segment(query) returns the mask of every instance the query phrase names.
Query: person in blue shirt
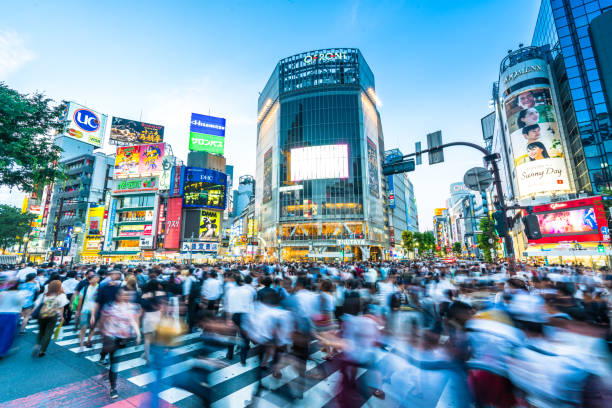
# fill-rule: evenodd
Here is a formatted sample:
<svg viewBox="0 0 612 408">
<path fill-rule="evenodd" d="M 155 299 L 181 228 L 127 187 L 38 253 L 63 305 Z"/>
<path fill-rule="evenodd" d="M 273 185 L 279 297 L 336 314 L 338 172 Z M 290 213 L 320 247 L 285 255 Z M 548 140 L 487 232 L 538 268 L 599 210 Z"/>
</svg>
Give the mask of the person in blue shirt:
<svg viewBox="0 0 612 408">
<path fill-rule="evenodd" d="M 21 291 L 27 293 L 22 309 L 22 322 L 21 329 L 20 333 L 23 334 L 33 311 L 34 302 L 36 298 L 37 293 L 39 292 L 40 288 L 36 280 L 37 273 L 30 273 L 25 277 L 25 282 L 20 284 L 18 288 Z"/>
</svg>

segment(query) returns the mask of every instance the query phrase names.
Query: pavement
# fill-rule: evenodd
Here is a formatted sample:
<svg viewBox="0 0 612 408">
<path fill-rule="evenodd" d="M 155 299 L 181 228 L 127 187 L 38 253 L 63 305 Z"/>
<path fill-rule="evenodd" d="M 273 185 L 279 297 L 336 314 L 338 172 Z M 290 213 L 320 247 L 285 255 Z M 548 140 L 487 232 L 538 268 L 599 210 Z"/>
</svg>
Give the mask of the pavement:
<svg viewBox="0 0 612 408">
<path fill-rule="evenodd" d="M 102 338 L 94 337 L 93 348 L 81 350 L 78 343 L 78 334 L 72 325 L 65 327 L 61 338 L 51 343 L 44 358 L 32 357 L 31 351 L 36 341 L 37 324 L 33 322 L 28 325 L 27 332 L 16 339 L 13 351 L 0 361 L 0 408 L 35 407 L 47 408 L 56 407 L 121 408 L 148 407 L 149 391 L 155 380 L 155 371 L 141 358 L 143 345 L 130 344 L 118 352 L 118 400 L 110 400 L 109 395 L 108 370 L 98 363 Z M 314 344 L 307 367 L 309 374 L 327 373 L 323 378 L 303 380 L 291 365 L 282 369 L 282 379 L 274 379 L 270 372 L 264 372 L 262 383 L 265 387 L 259 401 L 270 407 L 298 406 L 311 407 L 331 407 L 337 399 L 339 374 L 337 366 L 322 359 L 323 354 Z M 214 408 L 244 407 L 252 399 L 258 383 L 259 350 L 255 347 L 250 351 L 245 367 L 238 362 L 238 352 L 232 361 L 225 360 L 225 350 L 214 351 L 206 356 L 223 360 L 227 366 L 215 370 L 208 377 L 207 381 L 212 387 L 211 401 Z M 160 392 L 161 408 L 188 408 L 203 406 L 200 398 L 177 386 L 176 381 L 188 373 L 195 358 L 202 353 L 202 345 L 198 333 L 182 336 L 183 343 L 175 348 L 164 371 Z M 303 383 L 305 393 L 303 400 L 289 400 L 291 394 Z M 367 406 L 378 406 L 377 400 L 368 401 Z"/>
</svg>

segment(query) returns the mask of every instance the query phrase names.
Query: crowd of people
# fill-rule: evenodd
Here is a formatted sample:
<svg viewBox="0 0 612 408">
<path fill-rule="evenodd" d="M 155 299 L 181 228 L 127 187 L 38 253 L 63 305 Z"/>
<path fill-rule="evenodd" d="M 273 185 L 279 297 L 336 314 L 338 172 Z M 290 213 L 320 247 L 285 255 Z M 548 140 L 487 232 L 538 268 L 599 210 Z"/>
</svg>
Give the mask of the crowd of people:
<svg viewBox="0 0 612 408">
<path fill-rule="evenodd" d="M 150 395 L 160 392 L 167 360 L 186 333 L 197 335 L 202 343 L 201 353 L 186 373 L 172 378 L 172 385 L 199 395 L 206 406 L 216 399 L 214 386 L 206 386 L 206 379 L 214 371 L 236 360 L 244 366 L 250 357 L 257 357 L 257 386 L 250 402 L 254 404 L 273 395 L 290 403 L 301 400 L 310 387 L 333 373 L 339 373 L 334 404 L 345 407 L 361 406 L 371 400 L 388 407 L 579 407 L 612 407 L 612 333 L 610 329 L 612 274 L 582 267 L 493 264 L 471 261 L 445 264 L 434 258 L 397 262 L 325 263 L 219 263 L 212 265 L 79 265 L 72 268 L 51 265 L 6 267 L 0 276 L 0 358 L 8 355 L 14 340 L 34 318 L 39 326 L 33 357 L 44 358 L 51 339 L 72 322 L 79 331 L 79 347 L 91 349 L 94 336 L 101 335 L 100 363 L 108 367 L 111 399 L 117 397 L 116 351 L 142 343 L 143 357 L 157 373 Z M 292 369 L 298 374 L 289 386 L 273 389 L 263 384 L 264 376 L 280 379 Z M 150 406 L 158 406 L 154 396 Z"/>
</svg>

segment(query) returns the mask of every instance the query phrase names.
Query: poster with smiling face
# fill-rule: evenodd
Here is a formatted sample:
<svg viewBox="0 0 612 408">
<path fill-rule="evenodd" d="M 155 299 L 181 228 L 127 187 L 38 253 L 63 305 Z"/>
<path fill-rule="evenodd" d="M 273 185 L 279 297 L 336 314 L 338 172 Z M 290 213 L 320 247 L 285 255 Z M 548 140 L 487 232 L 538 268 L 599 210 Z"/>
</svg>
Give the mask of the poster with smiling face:
<svg viewBox="0 0 612 408">
<path fill-rule="evenodd" d="M 128 146 L 124 147 L 118 147 L 116 154 L 114 172 L 114 177 L 129 177 L 138 176 L 139 172 L 140 154 L 140 146 Z"/>
<path fill-rule="evenodd" d="M 549 88 L 540 87 L 522 91 L 508 98 L 504 104 L 506 119 L 519 193 L 519 199 L 537 195 L 543 195 L 571 191 L 558 124 L 556 118 Z"/>
</svg>

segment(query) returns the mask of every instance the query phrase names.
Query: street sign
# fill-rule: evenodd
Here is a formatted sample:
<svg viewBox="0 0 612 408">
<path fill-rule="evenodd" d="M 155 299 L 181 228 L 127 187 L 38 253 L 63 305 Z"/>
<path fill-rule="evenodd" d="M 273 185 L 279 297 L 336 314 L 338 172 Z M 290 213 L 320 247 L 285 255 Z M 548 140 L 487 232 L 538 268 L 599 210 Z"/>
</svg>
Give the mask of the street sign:
<svg viewBox="0 0 612 408">
<path fill-rule="evenodd" d="M 606 226 L 602 226 L 601 229 L 601 234 L 604 235 L 608 235 L 609 233 L 609 228 Z"/>
<path fill-rule="evenodd" d="M 383 164 L 383 175 L 387 176 L 395 174 L 413 171 L 415 170 L 415 159 L 406 159 L 408 160 L 393 163 Z"/>
<path fill-rule="evenodd" d="M 421 142 L 415 142 L 415 155 L 416 165 L 421 165 L 422 163 L 422 155 L 421 150 L 422 152 Z"/>
<path fill-rule="evenodd" d="M 444 155 L 442 149 L 437 149 L 438 146 L 442 145 L 442 135 L 441 131 L 437 131 L 427 135 L 427 143 L 429 151 L 428 155 L 429 159 L 429 163 L 430 165 L 439 163 L 444 162 Z"/>
<path fill-rule="evenodd" d="M 463 179 L 464 183 L 470 190 L 479 191 L 486 191 L 491 185 L 493 181 L 493 177 L 490 171 L 482 167 L 474 167 L 466 172 Z"/>
</svg>

